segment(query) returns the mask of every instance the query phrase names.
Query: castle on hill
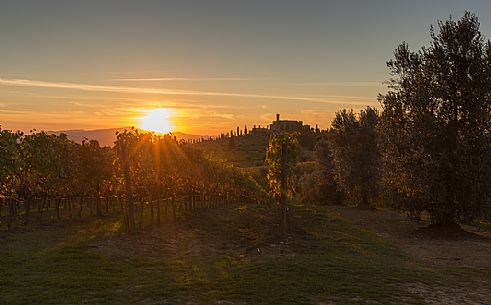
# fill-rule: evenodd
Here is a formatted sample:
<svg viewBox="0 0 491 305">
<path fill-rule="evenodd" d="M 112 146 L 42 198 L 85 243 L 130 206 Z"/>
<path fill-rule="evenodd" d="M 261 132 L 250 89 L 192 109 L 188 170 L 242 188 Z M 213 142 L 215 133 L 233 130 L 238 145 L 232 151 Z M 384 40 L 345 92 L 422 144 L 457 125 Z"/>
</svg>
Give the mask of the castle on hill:
<svg viewBox="0 0 491 305">
<path fill-rule="evenodd" d="M 254 127 L 251 131 L 252 134 L 259 134 L 280 133 L 304 132 L 313 131 L 310 125 L 304 125 L 302 121 L 288 120 L 280 120 L 280 114 L 276 114 L 276 120 L 274 121 L 266 127 L 258 127 L 254 126 Z M 316 128 L 317 130 L 317 125 Z"/>
<path fill-rule="evenodd" d="M 209 137 L 209 139 L 193 140 L 192 143 L 196 143 L 205 149 L 213 151 L 219 155 L 224 153 L 224 151 L 233 152 L 235 153 L 228 157 L 236 163 L 242 164 L 244 162 L 250 165 L 258 166 L 263 164 L 268 143 L 272 134 L 278 134 L 299 133 L 299 144 L 306 150 L 314 150 L 315 143 L 321 132 L 317 125 L 313 128 L 309 125 L 303 123 L 303 121 L 287 120 L 280 120 L 280 114 L 276 114 L 276 120 L 266 125 L 255 125 L 250 129 L 245 126 L 241 129 L 238 125 L 235 129 L 231 129 L 230 132 L 224 133 L 215 138 Z M 242 156 L 245 152 L 247 158 L 243 160 L 236 159 Z M 239 151 L 243 153 L 234 154 Z"/>
<path fill-rule="evenodd" d="M 273 132 L 301 132 L 310 131 L 311 128 L 310 125 L 304 125 L 302 121 L 288 120 L 281 120 L 280 118 L 280 114 L 276 114 L 276 121 L 272 122 L 272 124 L 270 124 L 270 130 Z"/>
</svg>

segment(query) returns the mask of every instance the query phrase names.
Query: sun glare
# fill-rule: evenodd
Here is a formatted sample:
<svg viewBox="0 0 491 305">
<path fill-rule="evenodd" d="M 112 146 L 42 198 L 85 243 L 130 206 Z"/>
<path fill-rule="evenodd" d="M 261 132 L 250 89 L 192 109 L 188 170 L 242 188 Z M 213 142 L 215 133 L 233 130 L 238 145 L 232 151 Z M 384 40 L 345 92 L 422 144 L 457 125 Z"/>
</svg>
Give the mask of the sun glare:
<svg viewBox="0 0 491 305">
<path fill-rule="evenodd" d="M 171 121 L 172 114 L 172 110 L 167 108 L 158 108 L 145 111 L 146 114 L 139 119 L 140 123 L 140 128 L 145 130 L 163 134 L 168 133 L 172 131 L 174 127 Z"/>
</svg>

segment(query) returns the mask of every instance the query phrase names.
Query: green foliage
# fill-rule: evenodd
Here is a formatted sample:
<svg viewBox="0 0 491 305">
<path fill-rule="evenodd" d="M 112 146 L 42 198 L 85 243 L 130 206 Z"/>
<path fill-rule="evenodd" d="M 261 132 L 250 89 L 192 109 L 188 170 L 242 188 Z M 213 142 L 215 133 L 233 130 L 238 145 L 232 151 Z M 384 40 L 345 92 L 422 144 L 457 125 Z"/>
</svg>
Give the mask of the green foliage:
<svg viewBox="0 0 491 305">
<path fill-rule="evenodd" d="M 302 202 L 309 203 L 335 205 L 342 204 L 343 198 L 344 197 L 342 192 L 340 192 L 334 178 L 335 170 L 329 143 L 331 133 L 326 133 L 316 144 L 314 153 L 315 155 L 315 170 L 303 176 L 300 181 L 301 195 Z"/>
<path fill-rule="evenodd" d="M 20 132 L 13 132 L 9 130 L 2 130 L 0 127 L 0 196 L 11 195 L 15 188 L 18 182 L 20 165 L 19 143 L 22 133 Z"/>
<path fill-rule="evenodd" d="M 368 106 L 366 109 L 362 110 L 358 116 L 352 110 L 348 111 L 344 109 L 337 112 L 333 121 L 329 139 L 329 143 L 334 171 L 334 179 L 338 187 L 347 197 L 347 199 L 361 207 L 367 207 L 374 204 L 378 198 L 379 186 L 379 172 L 380 158 L 377 146 L 376 128 L 378 121 L 379 115 L 377 110 Z"/>
<path fill-rule="evenodd" d="M 19 169 L 19 176 L 21 183 L 17 192 L 24 198 L 34 196 L 69 196 L 78 182 L 80 165 L 78 157 L 78 153 L 79 145 L 68 139 L 66 135 L 57 136 L 41 132 L 34 132 L 21 138 L 19 149 L 22 165 Z"/>
<path fill-rule="evenodd" d="M 115 157 L 111 148 L 107 147 L 100 147 L 98 141 L 94 140 L 83 140 L 79 150 L 79 158 L 81 173 L 80 179 L 83 180 L 84 188 L 79 191 L 84 192 L 94 192 L 98 195 L 109 192 L 112 193 L 111 185 L 111 180 L 114 173 L 113 165 Z"/>
<path fill-rule="evenodd" d="M 101 147 L 97 141 L 86 139 L 79 144 L 69 139 L 64 134 L 56 135 L 35 131 L 27 135 L 0 129 L 0 196 L 8 198 L 6 202 L 9 206 L 9 230 L 13 219 L 17 219 L 20 214 L 17 210 L 22 206 L 26 225 L 29 218 L 29 211 L 33 202 L 37 202 L 40 222 L 42 218 L 42 209 L 49 209 L 45 202 L 56 199 L 57 218 L 60 218 L 61 200 L 70 201 L 68 208 L 72 218 L 72 200 L 75 196 L 80 199 L 80 209 L 77 214 L 81 217 L 84 200 L 88 198 L 91 205 L 95 203 L 98 217 L 102 215 L 100 197 L 110 198 L 114 196 L 127 199 L 126 214 L 128 222 L 135 218 L 128 216 L 133 208 L 133 198 L 139 202 L 145 202 L 180 196 L 191 196 L 198 193 L 203 196 L 216 196 L 225 200 L 229 199 L 228 195 L 233 193 L 233 198 L 247 198 L 252 201 L 261 199 L 264 195 L 259 190 L 259 186 L 235 168 L 221 162 L 209 160 L 204 154 L 183 142 L 178 142 L 172 135 L 158 136 L 152 133 L 142 133 L 133 128 L 118 134 L 115 148 Z"/>
<path fill-rule="evenodd" d="M 490 143 L 491 125 L 490 117 L 491 105 L 491 42 L 485 42 L 479 31 L 479 23 L 476 16 L 466 13 L 459 21 L 449 20 L 438 23 L 438 33 L 431 31 L 431 44 L 417 52 L 410 51 L 408 45 L 403 43 L 394 51 L 394 59 L 388 62 L 388 66 L 393 76 L 391 80 L 388 94 L 379 97 L 384 109 L 380 126 L 382 137 L 381 146 L 383 153 L 383 180 L 389 204 L 401 208 L 416 216 L 427 210 L 435 223 L 445 223 L 469 219 L 480 214 L 484 206 L 490 202 L 491 172 L 491 147 Z"/>
<path fill-rule="evenodd" d="M 282 192 L 281 189 L 281 179 L 283 173 L 289 180 L 293 178 L 292 176 L 294 165 L 299 155 L 299 146 L 297 134 L 273 134 L 270 139 L 266 156 L 266 162 L 268 169 L 267 178 L 271 193 L 274 198 L 279 198 Z M 282 166 L 281 162 L 282 154 L 284 153 L 286 165 L 284 168 L 286 172 L 282 173 Z M 290 187 L 294 185 L 289 182 Z M 282 147 L 284 149 L 282 153 Z"/>
<path fill-rule="evenodd" d="M 186 142 L 179 142 L 169 135 L 163 136 L 158 136 L 152 133 L 141 133 L 135 129 L 118 134 L 115 149 L 117 155 L 118 173 L 124 182 L 127 201 L 127 217 L 129 232 L 133 231 L 132 197 L 147 198 L 175 197 L 179 193 L 191 196 L 199 190 L 202 194 L 217 194 L 221 195 L 232 194 L 237 197 L 247 198 L 252 201 L 259 200 L 262 195 L 259 191 L 258 185 L 246 177 L 238 170 L 222 162 L 214 161 L 206 158 L 201 151 L 191 148 Z"/>
<path fill-rule="evenodd" d="M 239 170 L 223 162 L 208 159 L 201 151 L 194 149 L 187 143 L 178 141 L 170 135 L 158 136 L 152 133 L 141 133 L 136 130 L 130 130 L 118 135 L 115 148 L 118 158 L 119 169 L 121 169 L 125 158 L 122 150 L 127 150 L 127 157 L 135 191 L 139 194 L 145 196 L 166 193 L 170 195 L 195 189 L 199 189 L 203 191 L 223 193 L 227 192 L 246 193 L 255 193 L 254 187 L 246 176 L 242 175 Z"/>
</svg>

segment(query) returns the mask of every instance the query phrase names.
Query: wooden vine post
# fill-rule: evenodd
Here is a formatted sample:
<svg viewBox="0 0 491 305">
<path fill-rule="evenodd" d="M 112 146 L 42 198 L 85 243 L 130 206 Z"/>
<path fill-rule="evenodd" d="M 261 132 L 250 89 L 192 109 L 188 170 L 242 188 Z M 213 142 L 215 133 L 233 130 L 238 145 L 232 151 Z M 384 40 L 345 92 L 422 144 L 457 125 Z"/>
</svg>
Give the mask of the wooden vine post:
<svg viewBox="0 0 491 305">
<path fill-rule="evenodd" d="M 287 168 L 288 152 L 287 148 L 286 143 L 282 143 L 280 153 L 280 166 L 281 164 L 280 171 L 280 207 L 282 215 L 282 226 L 283 236 L 285 241 L 287 240 L 288 228 L 288 209 L 286 201 L 287 199 L 287 177 L 288 179 Z"/>
</svg>

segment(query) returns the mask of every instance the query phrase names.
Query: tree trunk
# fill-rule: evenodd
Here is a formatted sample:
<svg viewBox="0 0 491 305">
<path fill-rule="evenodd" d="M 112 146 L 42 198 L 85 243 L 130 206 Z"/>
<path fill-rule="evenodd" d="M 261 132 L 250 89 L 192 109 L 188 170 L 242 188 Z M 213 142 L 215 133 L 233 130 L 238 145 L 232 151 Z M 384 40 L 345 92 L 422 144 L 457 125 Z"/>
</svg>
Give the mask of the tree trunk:
<svg viewBox="0 0 491 305">
<path fill-rule="evenodd" d="M 120 205 L 120 210 L 123 215 L 125 213 L 124 202 L 126 200 L 123 200 L 123 196 L 118 196 L 117 198 Z"/>
<path fill-rule="evenodd" d="M 30 211 L 31 201 L 31 197 L 28 197 L 25 202 L 25 210 L 24 221 L 24 225 L 26 225 L 27 226 L 29 222 Z"/>
<path fill-rule="evenodd" d="M 144 210 L 145 203 L 142 197 L 140 200 L 140 216 L 139 229 L 141 230 L 143 225 L 141 224 L 143 224 Z"/>
<path fill-rule="evenodd" d="M 176 196 L 174 196 L 176 195 L 172 196 L 172 205 L 173 213 L 173 217 L 174 223 L 177 219 L 176 206 Z"/>
<path fill-rule="evenodd" d="M 150 224 L 153 228 L 155 218 L 154 207 L 155 200 L 152 200 L 155 198 L 151 198 L 150 205 Z"/>
<path fill-rule="evenodd" d="M 438 227 L 449 227 L 456 226 L 457 224 L 456 220 L 455 213 L 442 211 L 438 211 L 438 212 L 431 216 L 431 222 L 432 222 L 431 226 Z"/>
<path fill-rule="evenodd" d="M 288 209 L 286 201 L 287 197 L 287 151 L 286 144 L 283 143 L 281 147 L 280 163 L 281 167 L 280 184 L 280 206 L 282 217 L 282 231 L 285 242 L 287 241 L 288 227 Z"/>
<path fill-rule="evenodd" d="M 69 218 L 70 219 L 74 218 L 73 217 L 72 212 L 72 204 L 73 196 L 71 196 L 66 200 L 68 200 L 67 204 L 68 202 Z"/>
<path fill-rule="evenodd" d="M 79 215 L 79 218 L 82 218 L 83 209 L 83 205 L 85 197 L 82 194 L 80 197 L 80 207 L 78 215 Z"/>
<path fill-rule="evenodd" d="M 91 197 L 89 197 L 89 204 L 90 212 L 90 216 L 94 216 L 94 203 L 95 197 L 93 196 Z"/>
<path fill-rule="evenodd" d="M 38 205 L 39 224 L 41 225 L 42 223 L 43 210 L 46 203 L 46 196 L 43 196 L 42 201 L 39 202 Z"/>
<path fill-rule="evenodd" d="M 188 191 L 188 194 L 186 204 L 186 217 L 189 213 L 190 214 L 191 209 L 192 205 L 192 192 L 190 188 Z"/>
<path fill-rule="evenodd" d="M 9 208 L 9 212 L 7 226 L 8 231 L 11 231 L 13 226 L 14 213 L 13 200 L 9 198 L 7 200 L 7 204 Z"/>
<path fill-rule="evenodd" d="M 102 215 L 101 204 L 100 200 L 101 201 L 100 195 L 97 195 L 96 198 L 96 215 L 97 217 L 101 217 Z"/>
<path fill-rule="evenodd" d="M 60 197 L 58 197 L 56 203 L 57 219 L 58 220 L 60 220 L 60 210 L 61 202 L 62 198 Z"/>
<path fill-rule="evenodd" d="M 363 209 L 367 209 L 371 206 L 370 205 L 367 194 L 365 191 L 362 191 L 361 198 L 361 200 L 358 205 L 358 208 Z"/>
<path fill-rule="evenodd" d="M 169 198 L 165 198 L 164 203 L 165 201 L 164 208 L 164 220 L 168 220 L 168 210 Z"/>
<path fill-rule="evenodd" d="M 161 224 L 161 197 L 159 196 L 157 200 L 157 226 L 160 226 Z"/>
</svg>

